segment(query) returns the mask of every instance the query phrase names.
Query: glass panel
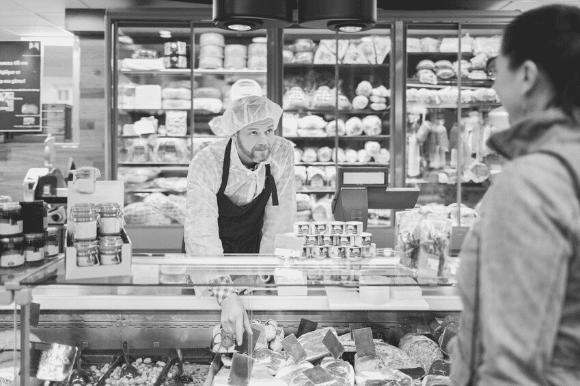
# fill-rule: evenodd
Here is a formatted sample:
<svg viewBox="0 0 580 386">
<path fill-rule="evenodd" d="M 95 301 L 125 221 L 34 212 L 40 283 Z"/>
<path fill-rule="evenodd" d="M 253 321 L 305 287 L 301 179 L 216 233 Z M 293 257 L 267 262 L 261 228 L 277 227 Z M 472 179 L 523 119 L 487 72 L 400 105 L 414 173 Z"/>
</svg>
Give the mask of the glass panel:
<svg viewBox="0 0 580 386">
<path fill-rule="evenodd" d="M 390 158 L 389 145 L 390 50 L 391 46 L 390 25 L 381 25 L 371 31 L 353 34 L 336 34 L 328 30 L 318 30 L 294 28 L 285 30 L 284 41 L 284 79 L 285 83 L 283 129 L 283 135 L 295 143 L 296 181 L 298 196 L 298 220 L 303 221 L 322 221 L 332 218 L 331 205 L 335 190 L 337 166 L 388 166 Z M 369 225 L 389 225 L 389 211 L 371 210 Z"/>
<path fill-rule="evenodd" d="M 192 158 L 191 137 L 191 87 L 192 83 L 191 68 L 191 29 L 189 23 L 148 23 L 120 23 L 118 28 L 116 60 L 118 69 L 116 76 L 117 103 L 114 107 L 117 139 L 118 169 L 117 178 L 125 181 L 126 220 L 128 224 L 153 225 L 168 225 L 179 221 L 180 208 L 185 207 L 185 198 L 187 167 Z M 171 205 L 175 210 L 162 212 L 158 208 Z"/>
</svg>

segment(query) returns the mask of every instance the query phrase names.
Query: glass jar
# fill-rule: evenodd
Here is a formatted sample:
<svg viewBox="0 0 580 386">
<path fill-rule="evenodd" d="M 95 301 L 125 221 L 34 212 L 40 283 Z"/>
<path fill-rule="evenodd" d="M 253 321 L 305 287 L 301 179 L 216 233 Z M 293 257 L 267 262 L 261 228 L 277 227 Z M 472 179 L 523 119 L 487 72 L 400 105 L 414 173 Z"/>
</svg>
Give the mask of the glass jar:
<svg viewBox="0 0 580 386">
<path fill-rule="evenodd" d="M 98 240 L 83 240 L 81 241 L 75 241 L 74 244 L 76 250 L 77 260 L 77 267 L 87 267 L 92 266 L 99 265 L 98 254 Z"/>
<path fill-rule="evenodd" d="M 19 234 L 23 232 L 23 220 L 21 212 L 21 206 L 16 202 L 10 202 L 6 203 L 0 203 L 0 235 L 12 235 Z"/>
<path fill-rule="evenodd" d="M 28 263 L 41 262 L 45 257 L 45 237 L 44 233 L 33 233 L 24 235 L 25 255 L 25 261 Z"/>
<path fill-rule="evenodd" d="M 99 216 L 99 235 L 103 236 L 110 235 L 119 235 L 121 232 L 123 224 L 123 214 L 120 206 L 116 203 L 105 203 L 98 206 Z"/>
<path fill-rule="evenodd" d="M 120 264 L 122 259 L 122 251 L 123 241 L 121 237 L 115 236 L 105 236 L 100 238 L 99 243 L 99 251 L 100 261 L 101 265 L 113 265 Z"/>
<path fill-rule="evenodd" d="M 16 267 L 24 265 L 25 261 L 24 244 L 24 237 L 20 235 L 15 236 L 10 236 L 0 237 L 0 267 L 5 268 L 9 268 Z"/>
<path fill-rule="evenodd" d="M 69 229 L 72 231 L 74 240 L 93 240 L 97 238 L 97 224 L 98 214 L 97 209 L 94 204 L 88 204 L 76 204 L 71 209 L 69 223 Z"/>
<path fill-rule="evenodd" d="M 91 167 L 82 167 L 74 171 L 74 175 L 73 184 L 80 193 L 84 193 L 89 194 L 95 192 L 95 187 L 96 179 L 100 177 L 100 172 L 97 168 Z"/>
<path fill-rule="evenodd" d="M 52 257 L 57 256 L 60 252 L 59 246 L 58 229 L 56 228 L 48 228 L 45 234 L 45 251 L 46 257 Z"/>
</svg>

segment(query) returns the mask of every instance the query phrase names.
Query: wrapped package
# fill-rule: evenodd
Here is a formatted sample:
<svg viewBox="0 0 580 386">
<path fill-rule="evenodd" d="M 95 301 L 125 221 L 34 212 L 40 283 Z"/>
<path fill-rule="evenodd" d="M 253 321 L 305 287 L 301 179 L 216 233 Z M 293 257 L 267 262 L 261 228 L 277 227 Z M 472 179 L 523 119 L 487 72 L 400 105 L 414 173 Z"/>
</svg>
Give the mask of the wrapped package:
<svg viewBox="0 0 580 386">
<path fill-rule="evenodd" d="M 436 85 L 437 83 L 437 79 L 436 75 L 433 71 L 429 70 L 419 70 L 417 74 L 417 78 L 418 78 L 420 83 L 431 84 Z"/>
<path fill-rule="evenodd" d="M 478 216 L 477 212 L 474 209 L 470 208 L 463 204 L 461 206 L 461 224 L 458 220 L 458 207 L 457 203 L 453 203 L 447 207 L 449 212 L 449 217 L 452 221 L 454 226 L 465 226 L 472 227 Z"/>
<path fill-rule="evenodd" d="M 220 113 L 223 109 L 223 104 L 221 100 L 216 98 L 193 98 L 193 110 L 205 110 L 212 113 Z"/>
<path fill-rule="evenodd" d="M 341 94 L 339 94 L 338 99 L 338 109 L 341 110 L 348 110 L 352 108 L 352 105 L 350 101 L 345 95 Z"/>
<path fill-rule="evenodd" d="M 188 100 L 188 102 L 191 98 L 191 90 L 188 88 L 179 88 L 165 87 L 162 91 L 162 97 L 164 100 L 167 99 L 175 99 Z"/>
<path fill-rule="evenodd" d="M 354 386 L 355 378 L 354 368 L 347 362 L 342 360 L 336 360 L 330 357 L 325 357 L 320 364 L 321 367 L 331 373 L 334 378 L 338 378 L 344 381 L 345 385 L 350 386 Z"/>
<path fill-rule="evenodd" d="M 371 37 L 374 45 L 376 57 L 376 64 L 383 64 L 387 56 L 391 50 L 391 40 L 389 37 L 377 36 L 375 35 Z M 367 38 L 362 38 L 365 39 Z"/>
<path fill-rule="evenodd" d="M 294 52 L 289 50 L 284 50 L 283 53 L 283 62 L 284 64 L 288 64 L 292 63 L 294 54 Z M 315 59 L 316 61 L 316 57 L 315 55 Z"/>
<path fill-rule="evenodd" d="M 397 370 L 401 369 L 421 367 L 420 363 L 414 360 L 406 353 L 402 350 L 396 347 L 384 342 L 375 342 L 375 349 L 377 354 L 382 360 L 385 368 L 391 370 Z"/>
<path fill-rule="evenodd" d="M 302 187 L 306 185 L 307 180 L 307 176 L 306 167 L 304 166 L 295 166 L 295 176 L 296 190 L 300 190 Z"/>
<path fill-rule="evenodd" d="M 187 178 L 181 177 L 163 177 L 161 178 L 156 178 L 152 181 L 156 184 L 155 185 L 162 189 L 175 192 L 185 193 L 187 190 Z"/>
<path fill-rule="evenodd" d="M 482 70 L 486 68 L 487 66 L 488 58 L 486 54 L 482 52 L 476 55 L 472 58 L 470 60 L 471 65 L 471 69 L 476 70 Z"/>
<path fill-rule="evenodd" d="M 379 103 L 386 104 L 387 102 L 387 98 L 373 95 L 369 98 L 372 103 Z"/>
<path fill-rule="evenodd" d="M 247 65 L 249 70 L 266 70 L 267 68 L 267 57 L 263 56 L 251 56 L 248 58 Z"/>
<path fill-rule="evenodd" d="M 138 138 L 130 142 L 127 151 L 128 157 L 126 162 L 142 163 L 146 162 L 150 162 L 152 157 L 151 150 L 148 143 L 147 139 L 142 138 Z"/>
<path fill-rule="evenodd" d="M 440 40 L 428 37 L 420 39 L 420 43 L 421 51 L 424 52 L 439 52 L 439 48 L 441 43 Z"/>
<path fill-rule="evenodd" d="M 350 41 L 350 43 L 343 59 L 343 64 L 367 64 L 369 63 L 364 54 L 362 50 L 360 49 L 358 44 L 354 41 Z"/>
<path fill-rule="evenodd" d="M 435 105 L 439 103 L 438 97 L 437 90 L 433 90 L 424 88 L 422 88 L 417 91 L 417 101 L 422 104 L 429 105 Z"/>
<path fill-rule="evenodd" d="M 337 120 L 339 121 L 332 121 L 327 124 L 326 129 L 326 134 L 329 136 L 335 136 L 338 131 L 338 136 L 342 136 L 346 134 L 346 127 L 345 122 L 341 119 Z"/>
<path fill-rule="evenodd" d="M 150 59 L 141 59 L 127 58 L 121 60 L 121 68 L 126 70 L 141 71 L 160 71 L 165 69 L 164 58 Z"/>
<path fill-rule="evenodd" d="M 325 175 L 323 169 L 317 167 L 309 166 L 307 169 L 307 178 L 309 187 L 313 188 L 314 189 L 319 189 L 323 187 L 325 183 Z"/>
<path fill-rule="evenodd" d="M 321 109 L 334 107 L 335 103 L 336 96 L 335 91 L 332 91 L 329 87 L 325 86 L 320 86 L 314 93 L 312 99 L 312 107 L 316 109 Z"/>
<path fill-rule="evenodd" d="M 136 109 L 135 104 L 136 102 L 135 97 L 136 85 L 133 83 L 129 83 L 127 84 L 119 84 L 118 89 L 118 105 L 119 109 Z"/>
<path fill-rule="evenodd" d="M 346 157 L 344 149 L 340 148 L 339 147 L 336 151 L 336 155 L 334 151 L 332 155 L 332 161 L 334 161 L 340 163 L 346 162 Z"/>
<path fill-rule="evenodd" d="M 153 151 L 153 157 L 157 162 L 178 163 L 189 163 L 190 159 L 190 154 L 186 140 L 175 138 L 162 138 L 158 139 Z"/>
<path fill-rule="evenodd" d="M 378 116 L 374 115 L 370 115 L 363 118 L 361 123 L 362 127 L 362 131 L 367 135 L 372 136 L 380 135 L 382 131 L 382 121 Z M 356 118 L 357 119 L 360 121 L 360 119 Z M 348 126 L 348 120 L 347 123 Z"/>
<path fill-rule="evenodd" d="M 357 155 L 357 161 L 361 163 L 367 163 L 371 161 L 371 157 L 365 149 L 360 149 L 362 150 L 358 150 Z"/>
<path fill-rule="evenodd" d="M 122 128 L 122 136 L 136 136 L 139 135 L 135 132 L 133 124 L 124 124 Z"/>
<path fill-rule="evenodd" d="M 276 331 L 276 334 L 274 338 L 269 344 L 269 347 L 272 351 L 277 352 L 281 352 L 283 349 L 282 342 L 285 337 L 285 335 L 283 327 L 278 327 Z"/>
<path fill-rule="evenodd" d="M 312 148 L 305 148 L 302 157 L 302 161 L 306 163 L 312 163 L 317 161 L 317 154 L 316 149 Z"/>
<path fill-rule="evenodd" d="M 161 109 L 161 86 L 157 85 L 136 85 L 135 88 L 135 109 Z"/>
<path fill-rule="evenodd" d="M 246 58 L 242 57 L 226 57 L 224 60 L 224 68 L 227 69 L 242 70 L 246 68 L 247 68 L 247 62 Z"/>
<path fill-rule="evenodd" d="M 329 187 L 335 188 L 336 184 L 336 168 L 333 166 L 328 166 L 323 170 L 325 170 L 325 174 L 327 183 Z M 334 153 L 333 151 L 333 155 L 334 157 Z"/>
<path fill-rule="evenodd" d="M 406 101 L 409 102 L 416 102 L 418 101 L 417 97 L 418 89 L 410 88 L 412 89 L 407 89 L 406 94 Z"/>
<path fill-rule="evenodd" d="M 472 80 L 485 80 L 488 78 L 486 72 L 481 70 L 473 70 L 468 73 L 468 78 Z"/>
<path fill-rule="evenodd" d="M 285 110 L 290 109 L 301 109 L 308 108 L 309 102 L 306 97 L 306 95 L 303 89 L 299 87 L 293 87 L 285 93 L 283 100 L 283 106 Z"/>
<path fill-rule="evenodd" d="M 355 150 L 351 149 L 347 149 L 346 151 L 345 149 L 345 158 L 348 163 L 354 163 L 358 162 L 358 152 Z"/>
<path fill-rule="evenodd" d="M 334 39 L 321 39 L 317 48 L 324 47 L 325 51 L 324 55 L 327 55 L 327 51 L 332 56 L 327 58 L 328 62 L 323 64 L 334 64 L 336 61 L 336 56 L 338 51 L 338 62 L 342 62 L 350 44 L 350 41 L 345 39 L 338 39 L 338 50 L 337 49 L 337 41 Z M 318 53 L 318 48 L 316 52 Z"/>
<path fill-rule="evenodd" d="M 385 103 L 371 103 L 370 106 L 371 109 L 375 111 L 382 111 L 387 109 L 387 104 Z"/>
<path fill-rule="evenodd" d="M 225 40 L 223 35 L 219 33 L 204 33 L 200 35 L 200 37 L 199 42 L 200 46 L 211 45 L 225 46 Z"/>
<path fill-rule="evenodd" d="M 450 69 L 438 69 L 436 73 L 437 77 L 441 79 L 446 80 L 450 79 L 456 76 L 456 72 L 454 70 Z M 426 83 L 428 82 L 424 82 L 422 83 Z"/>
<path fill-rule="evenodd" d="M 123 181 L 128 184 L 139 184 L 153 179 L 160 174 L 160 169 L 156 168 L 118 168 L 117 178 Z"/>
<path fill-rule="evenodd" d="M 250 57 L 254 56 L 255 57 L 266 57 L 267 55 L 267 44 L 263 43 L 251 43 L 248 47 L 248 56 Z"/>
<path fill-rule="evenodd" d="M 166 111 L 165 115 L 166 117 L 165 122 L 165 126 L 167 135 L 172 136 L 185 136 L 187 133 L 187 111 Z"/>
<path fill-rule="evenodd" d="M 474 39 L 473 46 L 473 54 L 476 55 L 482 53 L 486 54 L 488 58 L 493 58 L 499 55 L 501 44 L 501 36 L 494 36 L 492 37 L 478 37 Z"/>
<path fill-rule="evenodd" d="M 377 64 L 376 59 L 376 55 L 374 45 L 371 39 L 361 39 L 361 43 L 358 45 L 358 49 L 361 51 L 364 56 L 364 57 L 369 64 Z"/>
<path fill-rule="evenodd" d="M 252 356 L 255 360 L 254 365 L 265 365 L 268 370 L 270 375 L 275 376 L 282 368 L 286 367 L 289 363 L 289 359 L 285 353 L 281 354 L 267 348 L 261 348 L 255 350 Z"/>
<path fill-rule="evenodd" d="M 418 259 L 420 244 L 420 224 L 422 217 L 420 213 L 413 211 L 396 212 L 395 246 L 395 250 L 402 266 L 409 268 L 415 271 L 418 269 Z"/>
<path fill-rule="evenodd" d="M 298 119 L 298 128 L 304 130 L 322 130 L 327 126 L 327 122 L 321 117 L 317 115 L 308 115 Z"/>
<path fill-rule="evenodd" d="M 452 225 L 452 221 L 445 219 L 438 220 L 430 219 L 422 219 L 420 226 L 421 230 L 419 259 L 418 264 L 418 277 L 426 282 L 435 284 L 447 282 L 451 273 L 448 266 L 450 247 L 450 241 Z"/>
<path fill-rule="evenodd" d="M 386 98 L 390 97 L 390 90 L 388 90 L 385 86 L 381 85 L 372 90 L 371 92 L 371 96 Z"/>
<path fill-rule="evenodd" d="M 199 68 L 202 69 L 218 69 L 223 68 L 223 60 L 222 58 L 207 56 L 200 56 L 199 59 Z"/>
<path fill-rule="evenodd" d="M 200 51 L 199 56 L 202 57 L 210 57 L 223 58 L 224 56 L 224 50 L 223 46 L 213 45 L 206 45 L 200 47 Z"/>
<path fill-rule="evenodd" d="M 325 345 L 321 342 L 330 330 L 336 337 L 336 330 L 331 327 L 327 327 L 310 332 L 303 335 L 298 338 L 298 342 L 302 345 L 307 354 L 306 361 L 313 361 L 321 358 L 329 354 L 329 352 Z"/>
<path fill-rule="evenodd" d="M 413 53 L 422 52 L 420 39 L 416 38 L 407 38 L 407 52 Z"/>
<path fill-rule="evenodd" d="M 364 147 L 368 154 L 373 157 L 379 155 L 381 147 L 380 146 L 379 142 L 373 141 L 370 141 L 366 142 Z"/>
<path fill-rule="evenodd" d="M 300 163 L 302 160 L 303 154 L 303 150 L 295 147 L 294 150 L 294 162 L 296 163 Z"/>
<path fill-rule="evenodd" d="M 293 55 L 292 62 L 292 63 L 297 64 L 309 64 L 313 63 L 314 58 L 314 54 L 311 52 L 297 52 Z"/>
<path fill-rule="evenodd" d="M 433 70 L 435 69 L 435 65 L 433 61 L 429 60 L 421 60 L 416 67 L 416 69 L 417 71 L 422 70 Z"/>
<path fill-rule="evenodd" d="M 440 48 L 440 52 L 445 52 L 454 53 L 459 52 L 459 40 L 456 38 L 443 38 L 441 42 Z M 461 40 L 461 52 L 465 52 L 468 53 L 473 51 L 473 39 L 467 33 Z"/>
<path fill-rule="evenodd" d="M 247 55 L 247 48 L 245 45 L 239 44 L 229 44 L 225 46 L 224 53 L 226 57 L 241 57 L 245 58 Z"/>
<path fill-rule="evenodd" d="M 170 225 L 172 222 L 171 218 L 165 216 L 163 212 L 151 206 L 141 202 L 137 203 L 133 203 L 128 205 L 123 208 L 124 219 L 127 224 L 146 225 Z"/>
<path fill-rule="evenodd" d="M 453 64 L 451 61 L 447 60 L 440 60 L 436 62 L 435 63 L 435 70 L 446 69 L 453 69 Z"/>
<path fill-rule="evenodd" d="M 311 219 L 311 210 L 306 210 L 300 211 L 301 210 L 297 211 L 297 221 L 310 221 Z"/>
<path fill-rule="evenodd" d="M 314 55 L 313 62 L 315 64 L 332 64 L 336 63 L 336 55 L 329 49 L 327 45 L 322 43 L 322 40 L 320 45 L 319 43 L 316 51 Z"/>
<path fill-rule="evenodd" d="M 362 110 L 366 108 L 369 102 L 369 100 L 366 96 L 360 95 L 354 98 L 352 102 L 353 109 L 358 110 Z"/>
<path fill-rule="evenodd" d="M 183 224 L 185 223 L 186 205 L 186 197 L 182 195 L 172 195 L 166 196 L 161 193 L 153 193 L 144 198 L 143 204 L 144 203 L 153 207 L 159 210 L 166 216 L 178 223 Z"/>
<path fill-rule="evenodd" d="M 187 110 L 191 108 L 191 98 L 190 100 L 172 99 L 164 99 L 162 103 L 162 108 L 165 109 L 174 109 Z"/>
<path fill-rule="evenodd" d="M 375 156 L 374 155 L 375 162 L 382 164 L 388 164 L 390 161 L 390 154 L 389 150 L 385 149 L 386 148 L 381 148 L 379 154 Z"/>
<path fill-rule="evenodd" d="M 357 117 L 352 117 L 346 122 L 345 127 L 345 132 L 340 135 L 344 135 L 346 132 L 353 133 L 362 132 L 364 125 L 363 127 L 363 122 Z"/>
<path fill-rule="evenodd" d="M 399 343 L 399 347 L 409 355 L 413 359 L 419 362 L 425 370 L 427 372 L 434 361 L 439 359 L 443 359 L 443 355 L 437 343 L 423 335 L 411 333 L 404 336 Z"/>
<path fill-rule="evenodd" d="M 384 363 L 380 356 L 376 355 L 369 355 L 360 357 L 357 353 L 354 360 L 355 364 L 354 367 L 357 374 L 362 372 L 369 371 L 376 371 L 384 369 L 385 367 Z"/>
<path fill-rule="evenodd" d="M 221 99 L 221 91 L 218 89 L 214 87 L 202 87 L 198 88 L 195 88 L 193 93 L 193 97 L 196 98 L 208 98 Z M 165 98 L 168 99 L 190 99 L 191 93 L 189 93 L 189 96 L 185 98 Z"/>
<path fill-rule="evenodd" d="M 318 161 L 323 162 L 330 162 L 332 157 L 332 151 L 333 150 L 328 147 L 322 147 L 317 150 Z"/>
<path fill-rule="evenodd" d="M 305 376 L 303 372 L 314 367 L 311 363 L 307 362 L 301 362 L 300 364 L 296 364 L 288 366 L 280 370 L 276 376 L 276 380 L 281 381 L 286 385 L 290 386 L 313 386 L 313 383 Z"/>
<path fill-rule="evenodd" d="M 362 95 L 366 97 L 372 96 L 371 95 L 373 88 L 370 82 L 366 81 L 361 81 L 358 85 L 355 91 L 356 95 Z"/>
<path fill-rule="evenodd" d="M 133 129 L 136 134 L 140 135 L 151 134 L 156 134 L 158 127 L 158 121 L 155 117 L 152 116 L 148 117 L 143 117 L 138 121 L 133 124 Z"/>
<path fill-rule="evenodd" d="M 305 194 L 298 194 L 296 195 L 297 209 L 299 211 L 306 211 L 306 210 L 310 211 L 310 210 L 312 206 L 312 201 L 309 195 Z M 309 212 L 309 217 L 310 217 L 310 213 Z"/>
<path fill-rule="evenodd" d="M 284 137 L 294 137 L 298 136 L 298 117 L 292 114 L 284 113 L 282 119 L 282 131 Z"/>
</svg>

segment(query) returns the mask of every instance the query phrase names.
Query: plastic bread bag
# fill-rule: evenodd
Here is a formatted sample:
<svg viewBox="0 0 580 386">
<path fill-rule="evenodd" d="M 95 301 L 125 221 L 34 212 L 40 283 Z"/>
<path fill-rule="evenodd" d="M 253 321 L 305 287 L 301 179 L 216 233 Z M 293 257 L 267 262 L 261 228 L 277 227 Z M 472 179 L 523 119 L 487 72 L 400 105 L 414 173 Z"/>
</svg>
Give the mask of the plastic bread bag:
<svg viewBox="0 0 580 386">
<path fill-rule="evenodd" d="M 420 227 L 420 246 L 418 268 L 418 276 L 423 282 L 440 283 L 444 283 L 448 280 L 450 273 L 447 267 L 447 261 L 449 258 L 450 242 L 452 223 L 450 220 L 446 220 L 422 219 Z"/>
<path fill-rule="evenodd" d="M 340 148 L 337 148 L 336 151 L 337 152 L 333 151 L 332 156 L 332 161 L 341 163 L 346 162 L 346 157 L 344 149 Z"/>
<path fill-rule="evenodd" d="M 151 159 L 151 153 L 147 139 L 141 138 L 133 140 L 127 150 L 128 155 L 127 162 L 133 162 L 140 163 L 149 162 Z"/>
<path fill-rule="evenodd" d="M 190 159 L 190 154 L 186 140 L 171 138 L 159 138 L 154 148 L 154 157 L 157 162 L 178 163 L 189 163 Z"/>
<path fill-rule="evenodd" d="M 395 246 L 395 251 L 400 258 L 400 262 L 402 266 L 412 269 L 415 274 L 416 274 L 418 267 L 418 261 L 420 246 L 420 239 L 421 233 L 420 225 L 422 217 L 421 214 L 416 211 L 402 211 L 396 213 Z"/>
<path fill-rule="evenodd" d="M 302 161 L 308 163 L 316 162 L 317 160 L 317 153 L 316 149 L 312 148 L 305 148 L 302 157 Z"/>
<path fill-rule="evenodd" d="M 291 137 L 298 136 L 298 119 L 296 115 L 292 114 L 284 113 L 282 119 L 282 125 L 283 135 L 286 137 Z"/>
<path fill-rule="evenodd" d="M 302 149 L 298 148 L 294 148 L 294 160 L 295 164 L 299 163 L 302 161 L 303 153 L 304 153 Z"/>
<path fill-rule="evenodd" d="M 336 120 L 329 122 L 326 127 L 326 132 L 327 136 L 335 136 L 337 131 L 339 136 L 344 136 L 346 133 L 346 127 L 345 123 L 342 119 L 338 119 L 338 125 Z"/>
<path fill-rule="evenodd" d="M 166 131 L 167 135 L 174 136 L 185 136 L 187 133 L 187 111 L 167 111 L 165 115 L 166 115 L 165 123 Z"/>
<path fill-rule="evenodd" d="M 316 167 L 311 166 L 307 168 L 307 175 L 308 185 L 312 188 L 321 188 L 324 186 L 325 182 L 325 174 L 323 169 Z"/>
<path fill-rule="evenodd" d="M 317 150 L 317 156 L 319 161 L 322 162 L 330 162 L 332 157 L 332 149 L 328 147 L 322 147 Z"/>
</svg>

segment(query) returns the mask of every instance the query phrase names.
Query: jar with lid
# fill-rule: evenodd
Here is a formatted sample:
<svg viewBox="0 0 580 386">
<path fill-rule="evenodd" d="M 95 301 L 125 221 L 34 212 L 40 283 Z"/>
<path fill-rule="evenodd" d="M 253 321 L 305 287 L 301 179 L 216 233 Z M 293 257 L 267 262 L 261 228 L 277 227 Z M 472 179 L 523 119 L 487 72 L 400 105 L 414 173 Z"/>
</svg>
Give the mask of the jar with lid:
<svg viewBox="0 0 580 386">
<path fill-rule="evenodd" d="M 81 241 L 75 241 L 74 244 L 76 250 L 77 260 L 77 267 L 87 267 L 97 265 L 99 265 L 98 254 L 98 240 L 83 240 Z"/>
<path fill-rule="evenodd" d="M 89 194 L 95 192 L 95 187 L 96 179 L 100 177 L 100 172 L 97 168 L 91 167 L 82 167 L 74 171 L 74 175 L 73 184 L 80 193 L 84 193 Z"/>
<path fill-rule="evenodd" d="M 60 251 L 59 247 L 58 228 L 48 228 L 45 234 L 45 251 L 46 257 L 53 257 L 58 255 Z"/>
<path fill-rule="evenodd" d="M 98 206 L 99 218 L 98 225 L 99 223 L 99 235 L 103 236 L 110 235 L 119 235 L 121 232 L 123 224 L 123 214 L 120 206 L 116 203 L 103 203 Z"/>
<path fill-rule="evenodd" d="M 23 232 L 23 220 L 21 210 L 21 206 L 16 202 L 10 202 L 6 203 L 0 203 L 0 235 L 12 235 L 19 234 Z"/>
<path fill-rule="evenodd" d="M 118 236 L 105 236 L 100 238 L 99 243 L 99 251 L 100 261 L 101 265 L 113 265 L 120 264 L 122 257 L 122 252 L 123 240 Z"/>
<path fill-rule="evenodd" d="M 30 263 L 41 262 L 45 257 L 45 237 L 44 233 L 33 233 L 29 234 L 25 234 L 24 236 L 25 258 L 25 262 Z"/>
<path fill-rule="evenodd" d="M 21 235 L 14 236 L 6 236 L 0 237 L 0 267 L 5 268 L 9 268 L 16 267 L 24 265 L 25 261 L 24 242 L 24 237 Z"/>
<path fill-rule="evenodd" d="M 97 238 L 97 224 L 98 214 L 97 209 L 94 204 L 83 203 L 74 205 L 71 209 L 69 221 L 69 230 L 72 232 L 74 240 L 93 240 Z"/>
</svg>

